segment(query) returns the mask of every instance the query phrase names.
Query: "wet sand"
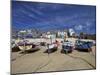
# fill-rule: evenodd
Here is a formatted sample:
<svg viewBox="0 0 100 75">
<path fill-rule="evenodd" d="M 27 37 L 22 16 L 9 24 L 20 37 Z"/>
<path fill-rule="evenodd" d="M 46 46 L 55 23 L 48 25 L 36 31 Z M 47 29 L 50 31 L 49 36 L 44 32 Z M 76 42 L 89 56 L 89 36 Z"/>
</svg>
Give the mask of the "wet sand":
<svg viewBox="0 0 100 75">
<path fill-rule="evenodd" d="M 95 46 L 92 47 L 92 52 L 80 52 L 76 50 L 73 50 L 73 52 L 68 54 L 62 54 L 61 51 L 61 43 L 60 46 L 59 45 L 58 50 L 48 55 L 49 54 L 43 52 L 47 49 L 46 48 L 45 46 L 41 46 L 40 50 L 36 51 L 37 52 L 25 53 L 21 53 L 21 51 L 16 52 L 12 52 L 11 55 L 11 72 L 12 74 L 19 73 L 28 73 L 39 72 L 58 71 L 62 71 L 67 70 L 65 71 L 72 70 L 78 70 L 91 69 L 95 69 Z M 75 42 L 76 39 L 70 38 L 67 39 L 70 40 L 74 42 Z M 34 41 L 38 42 L 37 40 Z M 29 40 L 32 41 L 32 40 L 33 39 Z M 47 39 L 46 41 L 48 41 Z"/>
</svg>

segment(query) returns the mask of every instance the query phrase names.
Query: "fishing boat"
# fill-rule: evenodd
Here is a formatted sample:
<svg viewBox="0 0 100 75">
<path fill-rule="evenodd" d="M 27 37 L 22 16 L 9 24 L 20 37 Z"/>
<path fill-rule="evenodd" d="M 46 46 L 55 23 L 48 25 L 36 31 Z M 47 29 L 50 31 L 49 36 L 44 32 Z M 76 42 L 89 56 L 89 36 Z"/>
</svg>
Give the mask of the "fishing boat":
<svg viewBox="0 0 100 75">
<path fill-rule="evenodd" d="M 51 52 L 57 51 L 58 47 L 58 42 L 59 41 L 55 40 L 55 36 L 53 35 L 52 34 L 50 38 L 51 42 L 52 43 L 47 44 L 47 52 L 49 53 L 53 53 Z"/>
<path fill-rule="evenodd" d="M 14 39 L 13 41 L 12 39 L 11 44 L 11 48 L 12 52 L 17 52 L 21 50 L 19 49 L 17 44 Z"/>
<path fill-rule="evenodd" d="M 61 52 L 63 53 L 67 53 L 72 52 L 72 51 L 74 47 L 74 46 L 72 42 L 67 40 L 68 41 L 64 41 L 62 45 L 62 48 Z"/>
<path fill-rule="evenodd" d="M 57 44 L 55 43 L 51 44 L 47 44 L 47 52 L 50 53 L 56 51 L 58 48 Z"/>
<path fill-rule="evenodd" d="M 78 40 L 76 40 L 75 44 L 75 48 L 80 51 L 91 51 L 91 47 L 93 46 L 93 42 L 91 41 Z"/>
<path fill-rule="evenodd" d="M 29 37 L 25 37 L 28 35 L 27 31 L 23 30 L 24 31 L 20 31 L 19 34 L 22 38 L 21 37 L 22 41 L 21 39 L 17 44 L 18 44 L 18 47 L 22 52 L 31 51 L 39 50 L 40 49 L 38 44 L 34 43 L 35 42 L 30 42 L 30 41 L 26 39 Z M 31 36 L 31 38 L 32 38 L 32 37 Z"/>
<path fill-rule="evenodd" d="M 20 41 L 18 44 L 19 49 L 23 52 L 28 51 L 40 50 L 39 49 L 39 45 L 33 43 L 28 41 L 29 40 L 23 40 L 25 41 Z"/>
</svg>

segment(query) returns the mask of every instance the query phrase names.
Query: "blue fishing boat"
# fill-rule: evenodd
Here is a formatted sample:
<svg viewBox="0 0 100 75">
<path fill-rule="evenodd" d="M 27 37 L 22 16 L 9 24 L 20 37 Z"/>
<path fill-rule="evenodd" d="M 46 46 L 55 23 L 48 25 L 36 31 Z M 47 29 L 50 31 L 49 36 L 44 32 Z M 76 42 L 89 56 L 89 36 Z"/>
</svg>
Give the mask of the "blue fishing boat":
<svg viewBox="0 0 100 75">
<path fill-rule="evenodd" d="M 75 44 L 75 48 L 82 51 L 83 50 L 84 51 L 85 50 L 90 51 L 92 46 L 93 46 L 93 42 L 91 41 L 86 41 L 80 40 L 76 40 Z"/>
</svg>

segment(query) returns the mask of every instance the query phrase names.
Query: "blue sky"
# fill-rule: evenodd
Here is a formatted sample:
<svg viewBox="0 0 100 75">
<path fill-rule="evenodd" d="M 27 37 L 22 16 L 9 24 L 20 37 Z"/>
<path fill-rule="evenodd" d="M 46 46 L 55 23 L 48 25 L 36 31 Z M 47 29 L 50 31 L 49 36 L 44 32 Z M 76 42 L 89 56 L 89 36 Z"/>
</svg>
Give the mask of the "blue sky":
<svg viewBox="0 0 100 75">
<path fill-rule="evenodd" d="M 78 32 L 95 33 L 96 29 L 96 7 L 94 6 L 75 5 L 63 4 L 48 3 L 32 2 L 15 1 L 12 1 L 12 28 L 19 29 L 32 29 L 36 28 L 34 29 L 47 30 L 58 30 L 62 29 L 61 30 L 65 29 L 72 28 L 77 32 Z"/>
</svg>

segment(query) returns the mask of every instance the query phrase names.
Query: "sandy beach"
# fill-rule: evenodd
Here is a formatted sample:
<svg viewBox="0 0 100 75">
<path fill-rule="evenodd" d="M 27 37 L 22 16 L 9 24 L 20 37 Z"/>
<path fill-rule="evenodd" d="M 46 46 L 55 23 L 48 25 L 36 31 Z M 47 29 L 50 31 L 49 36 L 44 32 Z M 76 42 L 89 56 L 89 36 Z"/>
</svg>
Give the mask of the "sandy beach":
<svg viewBox="0 0 100 75">
<path fill-rule="evenodd" d="M 12 52 L 11 55 L 11 72 L 12 74 L 21 73 L 29 73 L 44 72 L 59 71 L 77 70 L 93 69 L 97 68 L 96 67 L 95 62 L 96 58 L 95 60 L 96 50 L 96 46 L 94 46 L 92 47 L 92 51 L 90 52 L 82 52 L 75 50 L 72 51 L 74 52 L 67 54 L 62 54 L 61 51 L 62 44 L 60 42 L 60 44 L 57 51 L 54 52 L 48 55 L 48 53 L 44 53 L 45 49 L 46 51 L 46 46 L 40 46 L 40 50 L 34 52 L 26 53 L 21 53 L 21 51 L 16 52 Z M 27 39 L 32 42 L 37 42 L 44 41 L 49 43 L 50 41 L 49 39 L 43 40 L 45 39 Z M 74 38 L 73 38 L 69 38 L 67 39 L 73 41 L 74 44 L 76 39 Z M 60 41 L 62 40 L 60 39 L 56 39 Z M 18 42 L 18 40 L 15 41 Z"/>
</svg>

